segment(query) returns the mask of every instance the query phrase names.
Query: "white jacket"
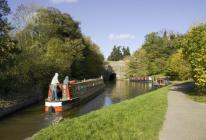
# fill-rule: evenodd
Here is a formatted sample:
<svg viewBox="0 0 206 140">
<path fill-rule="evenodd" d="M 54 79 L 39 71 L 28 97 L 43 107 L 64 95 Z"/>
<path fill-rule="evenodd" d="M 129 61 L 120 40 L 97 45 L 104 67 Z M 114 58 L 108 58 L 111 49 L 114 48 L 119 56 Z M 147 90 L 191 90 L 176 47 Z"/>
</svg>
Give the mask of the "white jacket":
<svg viewBox="0 0 206 140">
<path fill-rule="evenodd" d="M 58 73 L 55 73 L 55 74 L 51 82 L 52 85 L 58 85 L 59 84 L 58 77 Z"/>
</svg>

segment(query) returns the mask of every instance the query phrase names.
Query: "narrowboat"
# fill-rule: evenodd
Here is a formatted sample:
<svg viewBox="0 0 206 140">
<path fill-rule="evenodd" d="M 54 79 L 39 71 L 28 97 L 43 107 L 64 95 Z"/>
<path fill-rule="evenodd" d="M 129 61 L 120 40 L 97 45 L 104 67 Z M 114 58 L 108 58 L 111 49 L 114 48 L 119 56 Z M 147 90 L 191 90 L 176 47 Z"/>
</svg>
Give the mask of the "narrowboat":
<svg viewBox="0 0 206 140">
<path fill-rule="evenodd" d="M 82 102 L 90 99 L 93 97 L 97 96 L 100 90 L 104 89 L 105 85 L 102 77 L 95 79 L 91 79 L 75 82 L 77 81 L 69 81 L 69 83 L 65 85 L 60 86 L 61 91 L 59 96 L 59 91 L 58 94 L 58 99 L 56 100 L 52 100 L 51 97 L 51 90 L 50 87 L 48 93 L 48 97 L 45 101 L 45 112 L 61 112 L 65 110 L 69 109 L 76 105 L 77 105 Z"/>
<path fill-rule="evenodd" d="M 152 77 L 150 76 L 143 76 L 145 77 L 141 76 L 143 77 L 133 77 L 129 78 L 129 81 L 132 82 L 152 82 Z"/>
<path fill-rule="evenodd" d="M 155 78 L 154 77 L 153 84 L 154 86 L 159 87 L 165 86 L 169 84 L 169 78 L 171 77 L 167 76 L 163 76 Z"/>
</svg>

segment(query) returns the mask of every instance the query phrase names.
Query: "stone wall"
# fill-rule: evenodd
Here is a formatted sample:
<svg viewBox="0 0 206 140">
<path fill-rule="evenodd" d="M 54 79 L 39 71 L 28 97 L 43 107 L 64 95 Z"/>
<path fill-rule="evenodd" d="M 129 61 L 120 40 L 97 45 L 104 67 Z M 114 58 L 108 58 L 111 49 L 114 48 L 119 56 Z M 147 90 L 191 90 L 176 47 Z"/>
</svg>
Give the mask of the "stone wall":
<svg viewBox="0 0 206 140">
<path fill-rule="evenodd" d="M 27 107 L 38 102 L 43 99 L 42 87 L 41 89 L 40 86 L 35 86 L 33 87 L 31 89 L 31 87 L 24 90 L 22 94 L 25 94 L 26 96 L 27 92 L 29 96 L 25 97 L 25 98 L 18 101 L 17 102 L 17 103 L 11 106 L 4 108 L 0 110 L 0 119 L 17 111 Z"/>
</svg>

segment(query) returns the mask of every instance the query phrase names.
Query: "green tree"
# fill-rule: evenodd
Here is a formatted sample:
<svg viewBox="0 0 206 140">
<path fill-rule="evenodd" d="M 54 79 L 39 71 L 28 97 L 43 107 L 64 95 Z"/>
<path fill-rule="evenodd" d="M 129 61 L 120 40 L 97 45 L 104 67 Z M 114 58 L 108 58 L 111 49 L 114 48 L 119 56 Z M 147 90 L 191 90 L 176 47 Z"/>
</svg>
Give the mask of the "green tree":
<svg viewBox="0 0 206 140">
<path fill-rule="evenodd" d="M 102 74 L 104 70 L 103 64 L 104 60 L 104 58 L 100 51 L 98 46 L 92 42 L 89 38 L 84 37 L 83 42 L 84 46 L 85 46 L 83 50 L 82 51 L 82 57 L 79 57 L 81 58 L 75 60 L 71 67 L 71 75 L 73 78 L 82 79 L 87 78 L 91 78 L 100 77 Z"/>
<path fill-rule="evenodd" d="M 192 69 L 192 75 L 196 85 L 197 85 L 200 90 L 201 95 L 206 93 L 206 53 L 206 24 L 204 23 L 192 27 L 188 32 L 182 42 L 182 45 L 185 56 L 187 57 Z"/>
<path fill-rule="evenodd" d="M 131 55 L 130 52 L 129 47 L 126 47 L 126 49 L 123 45 L 122 49 L 122 53 L 123 57 L 124 58 Z"/>
<path fill-rule="evenodd" d="M 48 82 L 52 76 L 54 72 L 59 72 L 63 76 L 68 75 L 78 79 L 96 77 L 101 75 L 101 71 L 100 67 L 103 68 L 103 59 L 102 55 L 98 49 L 98 46 L 89 41 L 84 37 L 82 35 L 79 27 L 79 23 L 73 20 L 70 15 L 62 13 L 58 10 L 53 8 L 46 9 L 39 9 L 36 14 L 31 23 L 30 23 L 21 31 L 17 33 L 18 44 L 22 51 L 22 52 L 19 58 L 20 63 L 25 64 L 25 67 L 37 67 L 37 69 L 34 68 L 24 73 L 30 73 L 30 77 L 33 79 L 36 79 L 40 82 L 45 80 L 48 85 Z"/>
<path fill-rule="evenodd" d="M 6 0 L 1 0 L 0 3 L 0 71 L 5 70 L 7 70 L 13 63 L 13 54 L 15 54 L 18 50 L 15 45 L 14 41 L 10 38 L 9 33 L 10 32 L 12 28 L 11 29 L 10 22 L 9 24 L 6 17 L 10 12 L 10 8 L 9 8 Z"/>
<path fill-rule="evenodd" d="M 19 49 L 16 46 L 16 41 L 12 39 L 9 35 L 9 31 L 10 32 L 12 28 L 10 24 L 7 20 L 7 17 L 10 12 L 10 8 L 9 8 L 6 0 L 1 0 L 0 3 L 0 83 L 1 87 L 0 90 L 0 94 L 6 94 L 10 93 L 8 92 L 10 88 L 10 81 L 14 79 L 13 77 L 14 73 L 9 70 L 16 65 L 16 55 L 20 54 L 19 53 Z"/>
<path fill-rule="evenodd" d="M 93 78 L 101 76 L 104 68 L 103 65 L 104 58 L 100 51 L 98 46 L 89 39 L 83 36 L 79 27 L 79 23 L 73 20 L 69 14 L 65 14 L 54 8 L 45 8 L 36 10 L 35 14 L 26 10 L 30 10 L 22 5 L 15 15 L 17 27 L 15 34 L 15 38 L 18 44 L 14 44 L 8 34 L 11 29 L 9 24 L 8 24 L 5 16 L 9 13 L 10 9 L 8 7 L 7 2 L 3 0 L 4 1 L 0 1 L 0 24 L 2 25 L 0 29 L 0 75 L 0 82 L 1 86 L 0 93 L 21 93 L 25 89 L 33 88 L 34 85 L 38 86 L 42 89 L 47 88 L 50 81 L 54 73 L 57 72 L 60 74 L 60 80 L 66 75 L 77 79 L 88 78 Z M 29 16 L 33 17 L 25 21 L 20 21 L 26 17 Z M 25 15 L 21 15 L 22 12 Z M 18 48 L 18 50 L 14 49 Z M 29 92 L 27 96 L 29 96 Z"/>
<path fill-rule="evenodd" d="M 172 78 L 174 80 L 185 80 L 191 78 L 191 69 L 190 65 L 186 59 L 185 59 L 181 49 L 179 50 L 175 53 L 170 56 L 167 63 L 167 70 L 166 74 Z"/>
<path fill-rule="evenodd" d="M 128 77 L 144 76 L 147 76 L 148 74 L 148 59 L 146 55 L 146 51 L 144 49 L 140 49 L 134 53 L 132 57 L 130 57 L 130 59 L 127 64 L 127 73 Z"/>
<path fill-rule="evenodd" d="M 121 50 L 121 46 L 115 47 L 117 46 L 114 46 L 112 51 L 108 58 L 109 61 L 118 61 L 123 59 L 123 55 Z"/>
<path fill-rule="evenodd" d="M 166 69 L 167 60 L 170 56 L 170 55 L 174 53 L 176 49 L 175 45 L 172 43 L 176 40 L 175 39 L 171 39 L 170 36 L 165 30 L 163 33 L 163 34 L 153 32 L 148 34 L 145 38 L 145 42 L 142 47 L 143 48 L 145 49 L 147 55 L 148 61 L 149 59 L 148 67 L 149 75 L 153 75 L 163 73 L 165 73 Z"/>
<path fill-rule="evenodd" d="M 145 36 L 145 41 L 140 50 L 136 51 L 132 57 L 130 59 L 128 65 L 128 71 L 129 75 L 134 76 L 142 76 L 151 75 L 172 73 L 171 68 L 169 72 L 167 65 L 168 67 L 168 62 L 171 55 L 175 53 L 178 48 L 180 48 L 179 41 L 181 40 L 182 36 L 172 33 L 174 32 L 169 32 L 165 30 L 166 31 L 160 32 L 154 32 L 150 33 Z"/>
</svg>

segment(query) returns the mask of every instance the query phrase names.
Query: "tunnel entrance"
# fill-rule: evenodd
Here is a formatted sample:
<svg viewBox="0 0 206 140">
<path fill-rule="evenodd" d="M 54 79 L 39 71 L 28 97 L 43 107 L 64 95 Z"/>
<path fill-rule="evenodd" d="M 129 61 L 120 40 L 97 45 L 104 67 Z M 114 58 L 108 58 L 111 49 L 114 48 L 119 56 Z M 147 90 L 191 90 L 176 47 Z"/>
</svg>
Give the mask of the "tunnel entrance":
<svg viewBox="0 0 206 140">
<path fill-rule="evenodd" d="M 109 80 L 112 81 L 116 80 L 116 73 L 112 73 L 109 77 Z"/>
</svg>

